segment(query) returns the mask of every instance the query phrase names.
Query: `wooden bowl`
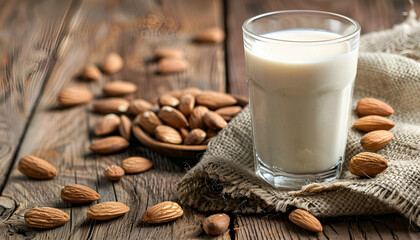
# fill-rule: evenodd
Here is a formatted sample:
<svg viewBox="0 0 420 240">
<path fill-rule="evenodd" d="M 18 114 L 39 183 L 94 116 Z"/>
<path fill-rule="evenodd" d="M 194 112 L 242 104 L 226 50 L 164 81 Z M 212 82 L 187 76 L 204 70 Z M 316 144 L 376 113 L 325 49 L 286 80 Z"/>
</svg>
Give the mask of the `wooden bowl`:
<svg viewBox="0 0 420 240">
<path fill-rule="evenodd" d="M 158 141 L 151 137 L 145 132 L 143 131 L 141 127 L 135 124 L 132 129 L 134 135 L 138 141 L 150 149 L 168 157 L 188 159 L 194 159 L 198 160 L 199 156 L 198 155 L 203 153 L 206 149 L 208 145 L 183 145 L 171 144 Z M 248 98 L 241 96 L 235 95 L 231 95 L 236 98 L 239 106 L 245 107 L 248 103 Z"/>
</svg>

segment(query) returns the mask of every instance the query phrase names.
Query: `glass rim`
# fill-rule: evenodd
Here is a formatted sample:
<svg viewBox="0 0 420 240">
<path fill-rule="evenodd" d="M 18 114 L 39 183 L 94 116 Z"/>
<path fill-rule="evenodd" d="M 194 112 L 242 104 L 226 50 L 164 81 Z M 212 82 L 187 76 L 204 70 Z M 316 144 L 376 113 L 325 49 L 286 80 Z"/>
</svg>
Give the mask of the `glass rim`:
<svg viewBox="0 0 420 240">
<path fill-rule="evenodd" d="M 353 38 L 359 34 L 361 30 L 361 26 L 353 19 L 340 14 L 325 11 L 309 10 L 283 10 L 279 11 L 270 12 L 258 15 L 248 19 L 243 23 L 242 28 L 243 32 L 248 35 L 258 40 L 266 42 L 279 43 L 283 42 L 284 43 L 304 43 L 308 44 L 315 43 L 333 43 L 346 41 Z M 345 20 L 352 24 L 357 28 L 354 31 L 346 35 L 331 39 L 321 40 L 308 41 L 290 40 L 285 40 L 263 36 L 259 34 L 253 33 L 249 28 L 249 24 L 254 21 L 268 16 L 276 15 L 280 14 L 284 14 L 286 13 L 294 13 L 292 14 L 302 13 L 309 14 L 307 13 L 326 15 L 337 17 Z"/>
</svg>

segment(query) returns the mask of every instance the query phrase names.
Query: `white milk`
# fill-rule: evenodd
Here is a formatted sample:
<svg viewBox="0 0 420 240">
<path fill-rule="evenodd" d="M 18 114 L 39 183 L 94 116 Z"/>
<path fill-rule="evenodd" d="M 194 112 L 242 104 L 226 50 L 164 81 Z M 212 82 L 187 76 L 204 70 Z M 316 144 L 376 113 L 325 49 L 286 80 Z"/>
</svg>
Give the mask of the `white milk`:
<svg viewBox="0 0 420 240">
<path fill-rule="evenodd" d="M 336 165 L 340 159 L 344 157 L 347 134 L 349 109 L 357 65 L 357 51 L 350 51 L 350 47 L 348 42 L 321 44 L 300 43 L 290 44 L 263 44 L 257 41 L 251 49 L 245 49 L 248 72 L 248 78 L 252 113 L 255 151 L 259 159 L 269 167 L 291 173 L 313 173 L 327 170 Z M 336 39 L 339 35 L 327 32 L 311 30 L 295 30 L 271 33 L 263 36 L 284 40 L 309 41 Z"/>
</svg>

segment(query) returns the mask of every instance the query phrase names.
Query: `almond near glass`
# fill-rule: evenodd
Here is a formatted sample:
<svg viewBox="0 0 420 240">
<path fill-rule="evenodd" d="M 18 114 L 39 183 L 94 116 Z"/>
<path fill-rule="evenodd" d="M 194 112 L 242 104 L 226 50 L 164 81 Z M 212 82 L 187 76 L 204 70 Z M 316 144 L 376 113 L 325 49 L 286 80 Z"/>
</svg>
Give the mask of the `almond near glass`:
<svg viewBox="0 0 420 240">
<path fill-rule="evenodd" d="M 256 174 L 275 187 L 286 188 L 298 188 L 310 182 L 334 180 L 340 175 L 346 145 L 349 115 L 354 83 L 356 74 L 360 27 L 354 20 L 334 13 L 301 10 L 303 11 L 281 11 L 260 15 L 247 20 L 243 26 L 243 32 L 253 132 L 253 140 Z"/>
</svg>

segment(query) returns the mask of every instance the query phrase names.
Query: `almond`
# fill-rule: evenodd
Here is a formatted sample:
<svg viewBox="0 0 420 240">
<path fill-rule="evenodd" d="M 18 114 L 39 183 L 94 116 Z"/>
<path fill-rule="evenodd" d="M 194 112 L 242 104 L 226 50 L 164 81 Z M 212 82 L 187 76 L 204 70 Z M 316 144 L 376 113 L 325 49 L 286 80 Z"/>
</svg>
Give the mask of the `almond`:
<svg viewBox="0 0 420 240">
<path fill-rule="evenodd" d="M 184 57 L 184 52 L 180 50 L 175 48 L 165 47 L 160 47 L 155 50 L 155 57 L 158 58 L 180 58 L 180 59 Z"/>
<path fill-rule="evenodd" d="M 209 138 L 213 137 L 217 135 L 217 131 L 213 129 L 210 129 L 210 128 L 206 130 L 207 139 L 208 138 Z"/>
<path fill-rule="evenodd" d="M 162 106 L 169 106 L 174 107 L 178 106 L 179 102 L 179 100 L 175 97 L 169 94 L 166 94 L 159 97 L 159 105 Z"/>
<path fill-rule="evenodd" d="M 227 123 L 220 115 L 215 112 L 211 111 L 209 111 L 204 115 L 203 120 L 206 125 L 207 126 L 212 129 L 219 130 L 224 128 L 225 126 L 226 128 Z"/>
<path fill-rule="evenodd" d="M 174 144 L 178 144 L 182 143 L 182 138 L 180 134 L 173 128 L 165 125 L 159 125 L 161 126 L 157 126 L 155 130 L 155 135 L 157 139 L 163 142 L 168 143 Z"/>
<path fill-rule="evenodd" d="M 26 222 L 30 227 L 46 229 L 61 226 L 68 222 L 70 219 L 69 215 L 63 211 L 55 208 L 45 207 L 37 207 L 31 209 L 25 213 L 24 217 Z"/>
<path fill-rule="evenodd" d="M 212 91 L 206 91 L 196 96 L 196 101 L 198 105 L 202 105 L 207 107 L 210 109 L 216 109 L 236 104 L 237 100 L 233 97 L 230 95 L 224 93 Z"/>
<path fill-rule="evenodd" d="M 166 201 L 161 203 L 160 203 L 151 207 L 147 209 L 143 216 L 142 221 L 148 223 L 152 224 L 161 223 L 172 221 L 182 216 L 183 215 L 183 211 L 179 204 L 170 201 Z"/>
<path fill-rule="evenodd" d="M 92 64 L 88 64 L 84 69 L 81 75 L 82 77 L 83 78 L 87 80 L 96 80 L 100 79 L 102 75 L 100 71 L 96 66 L 97 65 Z"/>
<path fill-rule="evenodd" d="M 113 181 L 117 181 L 121 179 L 125 174 L 124 170 L 120 167 L 115 165 L 111 165 L 104 170 L 104 174 L 109 180 Z"/>
<path fill-rule="evenodd" d="M 184 144 L 189 145 L 198 145 L 202 143 L 205 140 L 206 136 L 206 132 L 205 132 L 201 129 L 195 128 L 197 129 L 194 129 L 185 137 Z"/>
<path fill-rule="evenodd" d="M 90 219 L 99 220 L 107 220 L 115 218 L 123 215 L 130 210 L 130 208 L 124 204 L 120 202 L 104 202 L 95 205 L 91 207 L 90 208 L 87 213 L 87 217 Z"/>
<path fill-rule="evenodd" d="M 233 117 L 237 115 L 243 109 L 239 106 L 228 106 L 230 107 L 225 107 L 217 109 L 215 112 L 217 113 L 224 118 L 224 119 L 228 121 L 229 120 Z"/>
<path fill-rule="evenodd" d="M 104 61 L 101 66 L 101 69 L 105 72 L 111 74 L 115 73 L 121 70 L 124 64 L 124 62 L 120 55 L 119 55 L 116 53 L 111 53 L 107 55 Z"/>
<path fill-rule="evenodd" d="M 67 107 L 89 102 L 93 98 L 93 94 L 88 90 L 84 88 L 78 87 L 70 87 L 72 88 L 68 88 L 61 90 L 58 96 L 58 104 L 64 107 Z"/>
<path fill-rule="evenodd" d="M 95 125 L 93 131 L 96 134 L 94 135 L 100 136 L 109 134 L 115 131 L 118 127 L 121 121 L 119 116 L 118 116 L 114 114 L 109 114 L 105 116 L 102 121 Z"/>
<path fill-rule="evenodd" d="M 127 111 L 129 106 L 129 102 L 127 100 L 120 98 L 109 98 L 107 99 L 98 100 L 93 104 L 93 108 L 96 112 L 108 114 L 108 113 L 112 113 L 116 114 L 123 113 Z"/>
<path fill-rule="evenodd" d="M 202 225 L 204 230 L 206 234 L 211 235 L 219 235 L 225 232 L 226 232 L 229 227 L 230 222 L 230 218 L 227 214 L 221 213 L 217 213 L 219 214 L 214 214 L 208 217 L 203 221 Z"/>
<path fill-rule="evenodd" d="M 209 111 L 207 107 L 202 106 L 198 106 L 194 108 L 189 117 L 189 124 L 191 129 L 199 128 L 203 129 L 205 125 L 203 121 L 203 118 L 205 114 Z"/>
<path fill-rule="evenodd" d="M 153 166 L 153 162 L 148 159 L 141 157 L 129 157 L 131 158 L 124 159 L 121 164 L 121 166 L 127 174 L 132 174 L 144 172 L 148 170 Z"/>
<path fill-rule="evenodd" d="M 188 116 L 192 111 L 194 107 L 195 103 L 195 97 L 191 94 L 185 94 L 180 97 L 180 102 L 178 108 L 180 112 L 186 116 Z"/>
<path fill-rule="evenodd" d="M 135 122 L 139 124 L 144 130 L 150 134 L 154 134 L 155 130 L 157 126 L 163 125 L 163 124 L 159 118 L 154 112 L 150 111 L 146 111 L 142 114 L 140 114 L 136 117 Z"/>
<path fill-rule="evenodd" d="M 218 43 L 223 42 L 225 38 L 225 34 L 223 30 L 221 28 L 213 27 L 215 28 L 210 28 L 203 31 L 197 34 L 194 39 L 196 42 L 213 43 Z"/>
<path fill-rule="evenodd" d="M 394 136 L 394 134 L 388 131 L 384 130 L 377 130 L 368 133 L 363 136 L 361 140 L 361 144 L 364 149 L 370 151 L 375 151 L 383 147 L 389 143 Z"/>
<path fill-rule="evenodd" d="M 171 73 L 175 73 L 184 71 L 189 67 L 189 63 L 185 60 L 184 59 L 170 58 L 163 58 L 159 61 L 158 66 L 158 68 L 159 72 L 164 74 Z"/>
<path fill-rule="evenodd" d="M 145 100 L 141 99 L 135 99 L 130 102 L 130 105 L 128 110 L 131 114 L 136 115 L 140 114 L 152 108 L 153 106 L 151 103 Z"/>
<path fill-rule="evenodd" d="M 18 170 L 27 176 L 34 179 L 49 179 L 53 178 L 57 175 L 57 171 L 55 167 L 48 162 L 40 158 L 31 155 L 27 155 L 27 156 L 22 157 L 19 161 L 17 166 Z"/>
<path fill-rule="evenodd" d="M 137 86 L 134 84 L 130 82 L 125 81 L 121 81 L 117 80 L 119 81 L 113 81 L 106 84 L 103 89 L 103 93 L 107 96 L 121 96 L 133 93 L 137 91 Z"/>
<path fill-rule="evenodd" d="M 349 165 L 349 169 L 351 173 L 357 176 L 365 177 L 366 176 L 370 176 L 368 177 L 374 176 L 384 171 L 388 166 L 388 164 L 386 160 L 380 155 L 373 153 L 366 152 L 362 152 L 354 156 L 350 161 Z"/>
<path fill-rule="evenodd" d="M 189 132 L 186 128 L 183 128 L 179 129 L 182 139 L 185 140 L 185 139 L 189 133 Z"/>
<path fill-rule="evenodd" d="M 368 132 L 376 130 L 389 130 L 395 126 L 395 123 L 391 120 L 381 116 L 371 115 L 357 119 L 353 125 L 354 129 L 355 128 L 362 131 Z"/>
<path fill-rule="evenodd" d="M 289 215 L 289 220 L 298 226 L 309 231 L 316 232 L 322 232 L 323 228 L 321 224 L 318 219 L 308 212 L 302 209 L 294 209 Z"/>
<path fill-rule="evenodd" d="M 99 194 L 94 190 L 88 187 L 82 185 L 76 184 L 70 184 L 65 186 L 64 186 L 62 190 L 61 191 L 61 199 L 67 202 L 72 203 L 87 203 L 95 201 L 101 198 Z"/>
<path fill-rule="evenodd" d="M 374 98 L 364 98 L 360 100 L 359 101 L 357 105 L 357 111 L 359 115 L 360 116 L 375 115 L 384 116 L 388 116 L 394 113 L 394 112 L 393 108 L 384 102 Z"/>
<path fill-rule="evenodd" d="M 121 121 L 118 127 L 119 132 L 121 136 L 128 140 L 130 139 L 131 133 L 131 125 L 132 125 L 130 120 L 127 116 L 123 115 L 121 115 Z"/>
<path fill-rule="evenodd" d="M 126 148 L 129 146 L 129 142 L 125 139 L 121 137 L 117 136 L 112 136 L 99 140 L 95 141 L 89 146 L 90 150 L 96 153 L 103 154 L 105 154 L 117 152 Z"/>
<path fill-rule="evenodd" d="M 176 109 L 168 106 L 163 106 L 165 107 L 162 107 L 158 114 L 159 118 L 168 125 L 178 129 L 187 127 L 189 125 L 187 120 L 183 114 Z"/>
<path fill-rule="evenodd" d="M 179 99 L 182 94 L 182 91 L 180 90 L 173 90 L 164 95 L 168 95 L 176 98 Z"/>
<path fill-rule="evenodd" d="M 183 90 L 181 95 L 188 94 L 190 94 L 194 96 L 194 97 L 199 94 L 202 93 L 202 92 L 203 91 L 198 88 L 194 87 L 191 87 L 187 88 Z"/>
</svg>

